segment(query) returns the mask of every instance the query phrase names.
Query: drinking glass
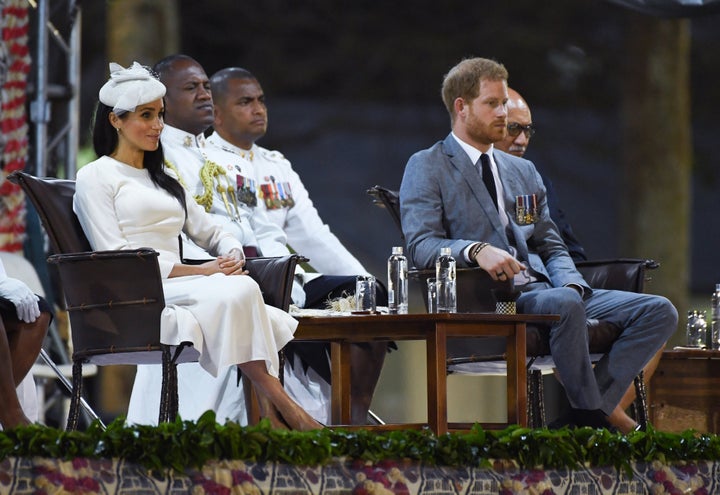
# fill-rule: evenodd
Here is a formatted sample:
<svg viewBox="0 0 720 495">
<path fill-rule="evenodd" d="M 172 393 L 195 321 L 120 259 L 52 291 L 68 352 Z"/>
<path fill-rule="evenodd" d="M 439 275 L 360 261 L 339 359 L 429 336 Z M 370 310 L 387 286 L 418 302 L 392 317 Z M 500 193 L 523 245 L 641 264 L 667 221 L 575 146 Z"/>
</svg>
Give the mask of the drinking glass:
<svg viewBox="0 0 720 495">
<path fill-rule="evenodd" d="M 376 312 L 376 280 L 374 276 L 370 275 L 359 275 L 356 279 L 355 301 L 356 311 L 363 312 Z"/>
<path fill-rule="evenodd" d="M 437 288 L 436 279 L 433 277 L 427 279 L 427 307 L 428 313 L 437 313 Z"/>
</svg>

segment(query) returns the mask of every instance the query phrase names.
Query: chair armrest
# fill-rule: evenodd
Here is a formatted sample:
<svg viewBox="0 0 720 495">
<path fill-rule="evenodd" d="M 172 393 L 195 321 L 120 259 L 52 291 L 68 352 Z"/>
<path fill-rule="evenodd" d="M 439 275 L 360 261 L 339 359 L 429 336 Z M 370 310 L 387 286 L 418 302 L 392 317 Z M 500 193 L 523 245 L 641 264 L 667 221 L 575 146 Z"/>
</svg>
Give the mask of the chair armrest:
<svg viewBox="0 0 720 495">
<path fill-rule="evenodd" d="M 59 264 L 67 262 L 77 262 L 99 260 L 139 258 L 145 260 L 157 259 L 159 253 L 151 248 L 137 248 L 139 249 L 117 250 L 95 251 L 78 252 L 58 254 L 54 254 L 48 257 L 47 261 L 52 264 Z"/>
<path fill-rule="evenodd" d="M 645 282 L 650 279 L 646 276 L 646 271 L 660 267 L 659 262 L 649 259 L 622 258 L 611 260 L 582 261 L 576 263 L 576 267 L 588 284 L 593 288 L 620 290 L 643 293 Z"/>
<path fill-rule="evenodd" d="M 256 281 L 260 287 L 265 303 L 283 310 L 288 311 L 290 303 L 296 265 L 308 261 L 308 259 L 297 254 L 293 254 L 280 257 L 246 257 L 246 268 L 250 277 Z M 183 259 L 183 264 L 196 265 L 210 260 Z"/>
<path fill-rule="evenodd" d="M 283 310 L 287 311 L 290 305 L 292 288 L 297 263 L 306 262 L 308 259 L 297 254 L 291 254 L 280 257 L 254 257 L 246 259 L 246 267 L 250 276 L 257 282 L 260 287 L 265 303 Z"/>
<path fill-rule="evenodd" d="M 591 287 L 598 288 L 642 292 L 644 288 L 644 283 L 649 280 L 646 274 L 647 270 L 659 268 L 659 263 L 653 260 L 645 259 L 622 258 L 611 260 L 584 261 L 576 263 L 577 268 Z M 482 312 L 495 311 L 495 300 L 492 294 L 492 290 L 511 291 L 511 281 L 502 282 L 493 280 L 485 271 L 478 267 L 472 268 L 458 268 L 457 273 L 457 300 L 459 312 Z M 425 294 L 427 279 L 435 276 L 435 271 L 431 269 L 413 269 L 408 272 L 411 279 L 419 281 L 423 295 Z M 427 306 L 426 297 L 422 298 Z"/>
<path fill-rule="evenodd" d="M 149 248 L 130 250 L 99 251 L 59 254 L 50 255 L 48 263 L 57 265 L 69 311 L 79 308 L 119 306 L 143 299 L 164 302 L 161 279 L 157 258 L 159 253 Z"/>
<path fill-rule="evenodd" d="M 110 348 L 147 349 L 160 345 L 160 316 L 165 306 L 164 295 L 156 251 L 147 248 L 132 250 L 104 251 L 57 254 L 49 257 L 48 262 L 57 266 L 71 321 L 74 355 L 86 356 L 107 352 Z"/>
<path fill-rule="evenodd" d="M 182 260 L 182 264 L 191 265 L 199 265 L 209 261 L 213 261 L 213 259 L 212 258 L 204 259 L 195 259 L 183 258 Z"/>
</svg>

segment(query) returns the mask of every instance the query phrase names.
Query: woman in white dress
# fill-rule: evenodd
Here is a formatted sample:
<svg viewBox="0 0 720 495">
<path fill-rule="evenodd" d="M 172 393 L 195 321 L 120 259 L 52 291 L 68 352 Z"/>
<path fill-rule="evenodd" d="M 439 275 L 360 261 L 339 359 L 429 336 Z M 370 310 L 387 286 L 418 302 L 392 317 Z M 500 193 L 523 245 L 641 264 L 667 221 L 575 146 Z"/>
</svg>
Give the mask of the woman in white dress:
<svg viewBox="0 0 720 495">
<path fill-rule="evenodd" d="M 94 123 L 93 142 L 98 159 L 82 168 L 77 175 L 74 209 L 94 250 L 109 250 L 151 247 L 158 252 L 166 305 L 161 318 L 161 334 L 164 343 L 173 345 L 191 341 L 199 356 L 199 364 L 213 376 L 227 366 L 236 365 L 253 383 L 258 395 L 261 412 L 274 426 L 305 430 L 320 428 L 319 424 L 286 394 L 278 379 L 278 351 L 292 338 L 298 322 L 285 312 L 264 304 L 259 287 L 247 274 L 241 245 L 231 234 L 223 232 L 196 202 L 184 192 L 183 188 L 165 167 L 160 137 L 163 126 L 163 99 L 166 88 L 143 67 L 136 63 L 127 70 L 116 64 L 110 64 L 111 78 L 101 89 Z M 217 255 L 217 259 L 198 265 L 183 265 L 180 258 L 178 237 L 181 231 L 206 250 Z"/>
</svg>

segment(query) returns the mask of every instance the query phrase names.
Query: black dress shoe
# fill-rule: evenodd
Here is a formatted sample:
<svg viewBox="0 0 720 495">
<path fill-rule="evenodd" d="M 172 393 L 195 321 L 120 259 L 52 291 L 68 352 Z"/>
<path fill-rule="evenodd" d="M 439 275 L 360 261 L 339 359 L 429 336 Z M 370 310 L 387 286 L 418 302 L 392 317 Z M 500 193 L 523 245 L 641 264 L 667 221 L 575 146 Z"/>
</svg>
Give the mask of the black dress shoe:
<svg viewBox="0 0 720 495">
<path fill-rule="evenodd" d="M 608 422 L 606 414 L 600 410 L 571 409 L 571 413 L 573 416 L 574 422 L 578 427 L 586 426 L 594 428 L 599 428 L 614 429 L 614 427 Z"/>
<path fill-rule="evenodd" d="M 595 410 L 577 409 L 571 408 L 567 413 L 548 424 L 548 429 L 559 429 L 565 427 L 573 428 L 578 427 L 604 428 L 614 432 L 618 430 L 608 422 L 606 414 L 600 410 Z"/>
<path fill-rule="evenodd" d="M 574 423 L 573 416 L 571 412 L 569 412 L 559 417 L 553 421 L 548 423 L 547 426 L 548 429 L 555 430 L 560 429 L 566 427 L 573 428 L 577 426 Z"/>
</svg>

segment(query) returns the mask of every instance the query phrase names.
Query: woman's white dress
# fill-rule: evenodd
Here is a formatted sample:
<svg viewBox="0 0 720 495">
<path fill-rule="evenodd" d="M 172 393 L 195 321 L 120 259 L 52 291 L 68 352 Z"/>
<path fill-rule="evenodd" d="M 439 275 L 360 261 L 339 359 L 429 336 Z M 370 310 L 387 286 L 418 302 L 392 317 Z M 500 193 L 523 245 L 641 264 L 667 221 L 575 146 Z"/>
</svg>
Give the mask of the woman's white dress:
<svg viewBox="0 0 720 495">
<path fill-rule="evenodd" d="M 264 304 L 259 287 L 249 276 L 225 276 L 224 274 L 167 278 L 174 265 L 181 263 L 178 236 L 182 230 L 197 244 L 213 254 L 220 255 L 242 246 L 231 234 L 223 232 L 190 196 L 186 195 L 187 217 L 177 199 L 152 183 L 147 170 L 135 168 L 105 156 L 81 168 L 77 175 L 74 209 L 94 250 L 134 249 L 148 246 L 158 251 L 166 305 L 161 318 L 161 335 L 163 343 L 171 345 L 192 341 L 201 366 L 214 376 L 228 366 L 263 359 L 271 376 L 278 376 L 278 351 L 292 338 L 298 322 L 284 311 Z"/>
</svg>

